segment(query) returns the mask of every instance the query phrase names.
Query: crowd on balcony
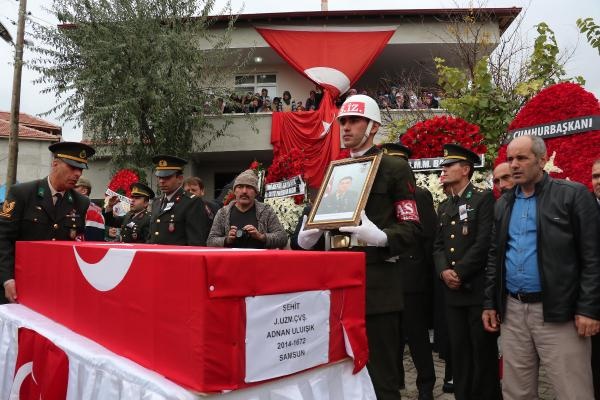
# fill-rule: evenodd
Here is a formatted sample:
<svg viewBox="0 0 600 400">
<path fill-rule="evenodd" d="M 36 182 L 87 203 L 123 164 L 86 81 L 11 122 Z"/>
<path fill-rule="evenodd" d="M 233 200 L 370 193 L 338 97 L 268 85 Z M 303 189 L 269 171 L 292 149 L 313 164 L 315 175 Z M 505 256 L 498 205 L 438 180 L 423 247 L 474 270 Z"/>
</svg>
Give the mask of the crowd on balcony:
<svg viewBox="0 0 600 400">
<path fill-rule="evenodd" d="M 305 101 L 292 97 L 290 90 L 284 90 L 282 97 L 270 97 L 267 89 L 262 88 L 261 93 L 248 92 L 244 95 L 232 94 L 227 101 L 220 101 L 220 112 L 225 113 L 242 113 L 314 111 L 318 109 L 322 96 L 321 88 L 317 87 L 310 91 Z M 380 108 L 385 109 L 435 109 L 440 108 L 440 101 L 443 93 L 438 89 L 430 90 L 420 90 L 406 89 L 399 87 L 392 87 L 387 90 L 366 88 L 358 90 L 352 87 L 346 94 L 336 99 L 336 105 L 340 106 L 348 96 L 359 94 L 367 95 L 376 100 Z"/>
</svg>

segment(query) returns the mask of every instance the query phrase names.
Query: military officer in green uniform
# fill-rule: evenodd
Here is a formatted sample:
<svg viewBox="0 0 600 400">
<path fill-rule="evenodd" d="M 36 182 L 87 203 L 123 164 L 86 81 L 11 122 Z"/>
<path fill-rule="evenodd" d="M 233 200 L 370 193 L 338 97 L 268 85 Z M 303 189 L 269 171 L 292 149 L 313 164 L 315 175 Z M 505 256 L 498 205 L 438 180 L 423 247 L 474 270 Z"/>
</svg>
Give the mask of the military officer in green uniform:
<svg viewBox="0 0 600 400">
<path fill-rule="evenodd" d="M 444 149 L 444 159 L 441 164 L 442 168 L 441 181 L 447 188 L 448 198 L 441 203 L 438 209 L 438 224 L 434 246 L 434 261 L 437 275 L 445 283 L 446 311 L 453 365 L 455 398 L 459 400 L 492 400 L 501 399 L 498 370 L 497 336 L 484 331 L 481 320 L 484 285 L 484 274 L 493 220 L 494 197 L 491 191 L 476 188 L 470 181 L 479 158 L 476 154 L 456 144 L 445 144 Z"/>
<path fill-rule="evenodd" d="M 153 199 L 155 195 L 152 189 L 143 183 L 138 182 L 131 185 L 131 194 L 132 202 L 130 211 L 123 216 L 115 216 L 113 213 L 113 208 L 116 203 L 118 198 L 115 196 L 109 199 L 107 206 L 103 214 L 108 226 L 120 227 L 121 231 L 121 241 L 127 243 L 145 243 L 149 237 L 150 213 L 148 209 L 149 200 Z"/>
<path fill-rule="evenodd" d="M 187 161 L 175 156 L 165 155 L 157 155 L 152 160 L 155 166 L 155 172 L 162 195 L 153 201 L 151 212 L 150 232 L 148 242 L 154 244 L 188 245 L 205 246 L 209 230 L 208 219 L 202 199 L 183 190 L 183 168 Z"/>
<path fill-rule="evenodd" d="M 2 207 L 0 214 L 0 281 L 3 285 L 6 299 L 11 303 L 18 300 L 15 276 L 15 241 L 56 240 L 83 240 L 85 229 L 85 218 L 90 200 L 73 189 L 84 170 L 88 168 L 88 158 L 94 154 L 94 149 L 86 144 L 74 142 L 60 142 L 48 146 L 53 155 L 50 174 L 45 178 L 12 186 Z"/>
<path fill-rule="evenodd" d="M 366 253 L 366 325 L 369 349 L 369 361 L 367 365 L 378 400 L 399 400 L 397 354 L 399 343 L 399 323 L 403 306 L 401 271 L 402 265 L 396 262 L 398 256 L 416 246 L 421 229 L 415 198 L 415 181 L 407 161 L 400 157 L 381 155 L 381 150 L 373 145 L 373 139 L 381 124 L 380 109 L 372 98 L 362 95 L 353 95 L 345 101 L 338 115 L 343 142 L 351 151 L 352 158 L 379 154 L 381 161 L 363 212 L 361 214 L 361 225 L 357 227 L 342 227 L 338 230 L 352 237 L 350 242 L 362 243 L 362 245 L 342 249 Z M 320 240 L 323 232 L 317 229 L 301 229 L 297 239 L 298 245 L 304 249 L 313 248 Z"/>
</svg>

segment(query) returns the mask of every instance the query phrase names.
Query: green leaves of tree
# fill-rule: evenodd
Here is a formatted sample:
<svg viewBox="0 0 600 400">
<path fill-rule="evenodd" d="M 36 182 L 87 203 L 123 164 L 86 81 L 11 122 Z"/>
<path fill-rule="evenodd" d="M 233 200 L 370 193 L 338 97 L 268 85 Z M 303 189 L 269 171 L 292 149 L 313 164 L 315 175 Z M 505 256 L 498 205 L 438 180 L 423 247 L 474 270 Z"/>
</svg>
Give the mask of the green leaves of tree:
<svg viewBox="0 0 600 400">
<path fill-rule="evenodd" d="M 216 19 L 208 18 L 215 1 L 182 0 L 55 0 L 51 9 L 63 24 L 60 28 L 36 25 L 33 31 L 38 43 L 43 43 L 33 50 L 38 54 L 32 66 L 42 74 L 38 82 L 46 85 L 45 92 L 55 93 L 57 105 L 48 112 L 58 112 L 63 119 L 75 121 L 84 126 L 85 134 L 101 145 L 110 145 L 110 152 L 117 167 L 132 165 L 140 167 L 148 165 L 153 154 L 164 153 L 187 156 L 195 141 L 206 144 L 223 134 L 223 129 L 215 129 L 206 115 L 218 113 L 219 99 L 228 98 L 230 91 L 228 87 L 229 70 L 234 70 L 241 61 L 228 51 L 234 17 L 224 23 L 224 29 L 210 30 Z"/>
<path fill-rule="evenodd" d="M 580 32 L 586 34 L 586 37 L 589 43 L 592 47 L 597 49 L 600 55 L 600 27 L 594 22 L 593 18 L 588 17 L 584 19 L 580 18 L 576 20 L 577 27 L 579 28 Z"/>
<path fill-rule="evenodd" d="M 438 82 L 446 93 L 445 98 L 442 102 L 442 107 L 452 114 L 479 125 L 485 138 L 488 149 L 488 158 L 494 157 L 499 146 L 505 138 L 508 126 L 522 105 L 530 98 L 546 86 L 566 80 L 563 65 L 558 61 L 559 48 L 553 32 L 545 22 L 536 26 L 538 35 L 535 41 L 533 51 L 524 68 L 525 72 L 521 77 L 521 81 L 510 91 L 495 84 L 488 67 L 488 58 L 482 58 L 476 63 L 471 80 L 461 68 L 447 66 L 444 59 L 434 58 L 438 75 Z M 584 84 L 583 78 L 576 76 L 573 80 Z M 500 69 L 499 73 L 507 74 L 507 69 Z"/>
</svg>

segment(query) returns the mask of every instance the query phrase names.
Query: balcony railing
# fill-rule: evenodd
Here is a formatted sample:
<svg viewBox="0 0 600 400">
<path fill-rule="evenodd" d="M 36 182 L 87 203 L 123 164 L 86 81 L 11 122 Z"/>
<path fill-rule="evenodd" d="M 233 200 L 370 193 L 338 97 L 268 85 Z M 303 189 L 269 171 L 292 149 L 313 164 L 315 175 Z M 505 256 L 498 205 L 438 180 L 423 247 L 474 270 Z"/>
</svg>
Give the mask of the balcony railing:
<svg viewBox="0 0 600 400">
<path fill-rule="evenodd" d="M 206 148 L 202 152 L 211 152 L 213 153 L 235 151 L 249 151 L 272 150 L 271 140 L 271 127 L 272 113 L 256 113 L 247 115 L 243 114 L 229 114 L 225 117 L 221 116 L 213 116 L 209 117 L 214 126 L 218 128 L 222 127 L 225 122 L 225 118 L 229 118 L 231 122 L 225 131 L 225 135 L 216 139 Z M 388 121 L 405 118 L 411 121 L 415 121 L 430 118 L 436 115 L 443 115 L 447 113 L 444 109 L 427 109 L 425 110 L 390 110 L 382 113 L 383 123 L 383 129 L 380 129 L 375 141 L 380 142 L 386 137 L 388 132 L 386 128 Z M 199 144 L 194 145 L 194 152 L 200 152 Z"/>
</svg>

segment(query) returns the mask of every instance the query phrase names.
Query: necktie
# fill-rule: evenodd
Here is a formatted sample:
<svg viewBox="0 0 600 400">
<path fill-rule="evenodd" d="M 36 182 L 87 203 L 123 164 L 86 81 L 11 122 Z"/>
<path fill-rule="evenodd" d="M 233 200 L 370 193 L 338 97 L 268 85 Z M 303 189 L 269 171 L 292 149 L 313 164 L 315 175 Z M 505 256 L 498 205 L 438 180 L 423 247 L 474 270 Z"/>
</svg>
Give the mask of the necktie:
<svg viewBox="0 0 600 400">
<path fill-rule="evenodd" d="M 460 197 L 461 196 L 456 195 L 455 194 L 452 198 L 454 204 L 458 204 Z"/>
<path fill-rule="evenodd" d="M 63 196 L 61 193 L 56 193 L 54 196 L 56 200 L 55 199 L 54 206 L 54 215 L 55 219 L 58 219 L 60 217 L 59 214 L 59 210 L 62 202 Z"/>
<path fill-rule="evenodd" d="M 57 193 L 54 195 L 55 199 L 54 204 L 55 208 L 59 208 L 62 202 L 63 196 L 61 193 Z"/>
</svg>

